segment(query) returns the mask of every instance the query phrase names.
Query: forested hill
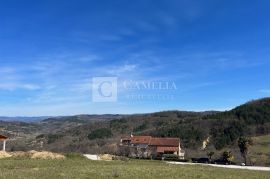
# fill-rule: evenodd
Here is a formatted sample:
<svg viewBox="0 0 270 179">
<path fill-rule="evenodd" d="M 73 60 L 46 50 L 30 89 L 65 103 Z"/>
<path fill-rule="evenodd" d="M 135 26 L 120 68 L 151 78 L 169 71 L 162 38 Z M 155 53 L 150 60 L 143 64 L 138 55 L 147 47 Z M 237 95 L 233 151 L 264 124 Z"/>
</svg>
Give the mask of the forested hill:
<svg viewBox="0 0 270 179">
<path fill-rule="evenodd" d="M 172 111 L 167 111 L 148 114 L 132 115 L 108 115 L 102 116 L 80 115 L 76 116 L 52 118 L 38 122 L 30 123 L 31 125 L 24 123 L 14 123 L 12 128 L 10 122 L 7 130 L 4 122 L 1 126 L 2 130 L 5 130 L 5 134 L 10 133 L 15 140 L 7 147 L 12 147 L 13 150 L 35 149 L 45 149 L 57 151 L 77 151 L 81 152 L 108 151 L 119 142 L 120 137 L 132 133 L 135 135 L 148 135 L 159 136 L 180 137 L 182 148 L 189 149 L 199 149 L 204 141 L 209 137 L 210 141 L 209 145 L 219 150 L 234 145 L 239 137 L 243 135 L 248 136 L 255 136 L 259 135 L 270 134 L 270 98 L 266 98 L 248 102 L 229 111 L 221 112 L 212 111 L 206 112 L 194 112 Z M 21 140 L 16 140 L 17 137 Z"/>
<path fill-rule="evenodd" d="M 256 100 L 255 100 L 248 102 L 247 103 L 237 107 L 230 111 L 219 113 L 215 115 L 209 116 L 207 117 L 212 118 L 216 118 L 220 119 L 229 118 L 234 118 L 245 121 L 245 123 L 250 124 L 263 124 L 269 122 L 270 122 L 270 98 L 262 98 L 264 99 Z"/>
<path fill-rule="evenodd" d="M 204 115 L 200 118 L 196 120 L 189 120 L 184 122 L 180 120 L 177 125 L 170 125 L 161 127 L 160 129 L 154 132 L 156 135 L 167 136 L 177 136 L 184 140 L 184 144 L 188 147 L 197 146 L 195 145 L 199 144 L 208 137 L 211 138 L 210 142 L 218 149 L 234 144 L 239 137 L 243 135 L 250 136 L 262 135 L 270 133 L 270 98 L 262 98 L 264 99 L 254 100 L 247 103 L 239 106 L 229 111 L 221 112 L 210 114 Z"/>
</svg>

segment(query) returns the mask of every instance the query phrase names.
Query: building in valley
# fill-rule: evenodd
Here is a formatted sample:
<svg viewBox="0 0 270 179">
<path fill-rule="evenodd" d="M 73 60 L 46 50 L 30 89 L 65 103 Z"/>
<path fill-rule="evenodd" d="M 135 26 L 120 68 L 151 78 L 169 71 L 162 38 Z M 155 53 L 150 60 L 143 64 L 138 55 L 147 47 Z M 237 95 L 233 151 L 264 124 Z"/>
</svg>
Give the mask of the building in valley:
<svg viewBox="0 0 270 179">
<path fill-rule="evenodd" d="M 167 138 L 169 137 L 163 138 L 159 137 L 143 136 L 135 136 L 131 135 L 130 137 L 125 137 L 121 139 L 121 142 L 120 147 L 125 147 L 129 149 L 129 156 L 133 157 L 146 158 L 151 158 L 162 157 L 163 154 L 173 154 L 178 155 L 180 159 L 184 159 L 185 154 L 183 150 L 181 150 L 180 139 L 178 138 Z"/>
</svg>

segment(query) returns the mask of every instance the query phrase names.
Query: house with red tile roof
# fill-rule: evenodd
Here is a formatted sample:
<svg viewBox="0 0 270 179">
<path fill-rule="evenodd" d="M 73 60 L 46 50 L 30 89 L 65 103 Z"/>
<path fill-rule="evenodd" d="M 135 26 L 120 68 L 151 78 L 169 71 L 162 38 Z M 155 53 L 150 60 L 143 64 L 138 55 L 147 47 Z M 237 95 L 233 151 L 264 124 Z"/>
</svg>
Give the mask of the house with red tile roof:
<svg viewBox="0 0 270 179">
<path fill-rule="evenodd" d="M 3 142 L 3 149 L 1 150 L 5 151 L 6 147 L 6 141 L 8 138 L 8 137 L 1 135 L 0 136 L 0 141 Z"/>
<path fill-rule="evenodd" d="M 132 153 L 130 155 L 135 157 L 135 156 L 139 157 L 140 156 L 143 158 L 161 157 L 164 154 L 174 154 L 180 156 L 178 157 L 184 159 L 184 152 L 185 151 L 181 150 L 180 139 L 178 138 L 170 138 L 168 137 L 164 138 L 160 137 L 144 136 L 135 136 L 131 135 L 130 137 L 125 137 L 121 139 L 121 145 L 124 146 L 128 146 L 132 149 L 130 153 Z"/>
</svg>

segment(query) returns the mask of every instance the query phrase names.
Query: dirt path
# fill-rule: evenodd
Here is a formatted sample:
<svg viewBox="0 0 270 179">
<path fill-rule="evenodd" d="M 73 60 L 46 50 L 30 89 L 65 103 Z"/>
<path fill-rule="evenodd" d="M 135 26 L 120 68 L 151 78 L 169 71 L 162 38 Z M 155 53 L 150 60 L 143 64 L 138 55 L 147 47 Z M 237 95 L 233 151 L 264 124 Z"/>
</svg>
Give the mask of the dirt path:
<svg viewBox="0 0 270 179">
<path fill-rule="evenodd" d="M 230 165 L 225 165 L 209 164 L 195 163 L 179 162 L 165 162 L 171 164 L 186 165 L 204 165 L 216 167 L 225 168 L 240 169 L 254 170 L 261 171 L 270 171 L 270 167 L 266 167 L 252 166 L 246 166 Z"/>
</svg>

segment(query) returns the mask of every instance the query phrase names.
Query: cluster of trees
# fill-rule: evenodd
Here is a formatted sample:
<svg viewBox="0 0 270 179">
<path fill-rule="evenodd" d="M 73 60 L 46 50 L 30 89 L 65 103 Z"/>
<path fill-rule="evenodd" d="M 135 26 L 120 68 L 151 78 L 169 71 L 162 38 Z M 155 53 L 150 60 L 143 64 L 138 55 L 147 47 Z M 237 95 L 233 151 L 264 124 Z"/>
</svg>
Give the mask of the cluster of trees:
<svg viewBox="0 0 270 179">
<path fill-rule="evenodd" d="M 176 125 L 172 127 L 165 127 L 158 130 L 152 132 L 151 135 L 163 137 L 177 137 L 181 139 L 181 144 L 182 144 L 184 148 L 196 148 L 200 147 L 204 139 L 205 140 L 206 139 L 208 135 L 208 131 L 207 128 L 202 128 L 191 123 L 191 124 L 180 125 Z"/>
<path fill-rule="evenodd" d="M 237 141 L 240 152 L 244 161 L 244 164 L 247 165 L 247 158 L 250 146 L 254 145 L 253 144 L 253 142 L 251 138 L 249 137 L 240 136 L 242 137 L 238 138 L 238 141 Z M 227 150 L 223 152 L 221 156 L 221 160 L 227 163 L 232 163 L 234 159 L 234 155 L 233 155 L 232 151 Z M 212 161 L 212 158 L 215 153 L 212 151 L 208 151 L 207 154 L 208 157 L 210 162 Z"/>
<path fill-rule="evenodd" d="M 248 133 L 248 129 L 247 125 L 243 122 L 235 119 L 227 119 L 223 120 L 218 120 L 214 122 L 210 130 L 210 134 L 211 136 L 212 142 L 216 149 L 220 150 L 226 146 L 234 144 L 239 137 L 247 134 Z"/>
<path fill-rule="evenodd" d="M 99 128 L 101 129 L 97 129 L 93 131 L 88 135 L 88 139 L 92 140 L 97 139 L 102 139 L 112 137 L 113 134 L 112 133 L 110 129 L 106 128 Z"/>
</svg>

